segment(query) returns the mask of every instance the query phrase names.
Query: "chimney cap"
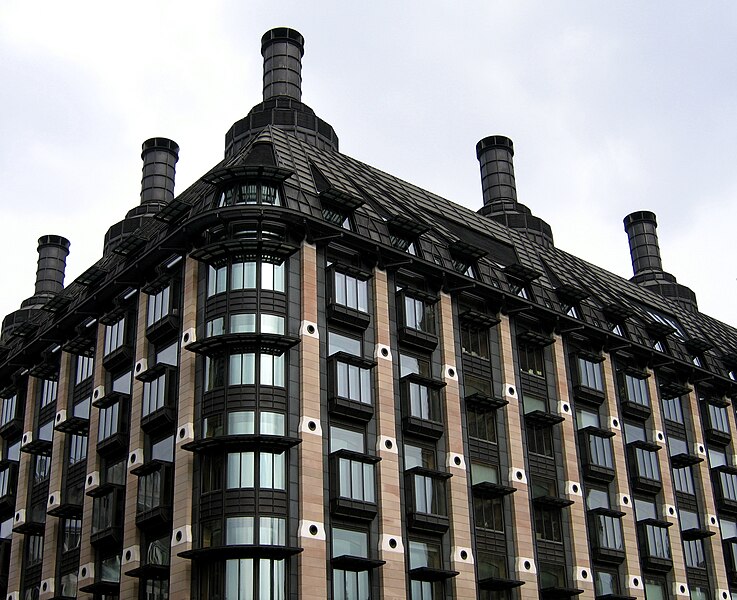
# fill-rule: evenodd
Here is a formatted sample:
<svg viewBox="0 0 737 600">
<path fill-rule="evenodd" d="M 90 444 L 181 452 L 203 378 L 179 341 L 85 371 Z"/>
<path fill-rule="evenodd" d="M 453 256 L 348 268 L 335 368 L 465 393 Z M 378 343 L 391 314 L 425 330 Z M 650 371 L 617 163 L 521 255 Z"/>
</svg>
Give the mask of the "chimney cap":
<svg viewBox="0 0 737 600">
<path fill-rule="evenodd" d="M 477 159 L 480 159 L 482 154 L 487 150 L 491 148 L 503 148 L 508 150 L 514 156 L 514 149 L 512 140 L 506 136 L 498 135 L 493 135 L 484 138 L 477 143 L 476 148 Z"/>
<path fill-rule="evenodd" d="M 280 27 L 269 30 L 262 36 L 261 43 L 261 51 L 263 55 L 267 47 L 276 42 L 285 41 L 289 42 L 299 47 L 301 55 L 304 55 L 304 38 L 297 30 L 285 27 Z"/>
<path fill-rule="evenodd" d="M 152 150 L 159 149 L 167 150 L 173 154 L 178 158 L 179 149 L 179 145 L 171 139 L 163 137 L 152 137 L 143 142 L 141 157 L 143 159 L 146 153 Z"/>
<path fill-rule="evenodd" d="M 643 222 L 650 223 L 657 227 L 657 222 L 655 213 L 648 211 L 636 211 L 629 214 L 623 219 L 624 226 L 626 231 L 632 225 L 636 223 Z"/>
<path fill-rule="evenodd" d="M 68 239 L 62 236 L 51 234 L 41 236 L 38 240 L 38 247 L 39 251 L 42 247 L 57 246 L 63 249 L 68 251 L 70 247 L 71 243 Z"/>
</svg>

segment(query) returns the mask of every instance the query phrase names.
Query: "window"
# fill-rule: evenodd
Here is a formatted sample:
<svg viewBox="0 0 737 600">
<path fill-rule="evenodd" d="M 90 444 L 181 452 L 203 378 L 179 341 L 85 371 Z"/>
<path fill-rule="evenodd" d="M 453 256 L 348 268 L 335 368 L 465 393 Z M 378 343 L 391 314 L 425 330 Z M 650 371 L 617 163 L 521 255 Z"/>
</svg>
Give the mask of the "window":
<svg viewBox="0 0 737 600">
<path fill-rule="evenodd" d="M 265 452 L 237 452 L 227 454 L 227 489 L 246 488 L 254 488 L 256 480 L 260 489 L 286 490 L 286 469 L 284 453 L 276 454 Z"/>
<path fill-rule="evenodd" d="M 98 496 L 93 499 L 93 511 L 92 534 L 103 532 L 108 529 L 121 526 L 122 522 L 122 515 L 123 503 L 119 497 L 120 490 L 116 488 L 101 496 Z"/>
<path fill-rule="evenodd" d="M 552 433 L 550 429 L 546 427 L 537 429 L 530 426 L 526 427 L 527 437 L 527 447 L 529 453 L 549 457 L 553 457 L 553 448 Z"/>
<path fill-rule="evenodd" d="M 340 457 L 337 459 L 338 465 L 338 493 L 340 497 L 371 503 L 375 503 L 375 487 L 374 464 L 364 462 L 358 459 Z"/>
<path fill-rule="evenodd" d="M 345 307 L 364 312 L 368 312 L 367 287 L 367 281 L 342 273 L 338 271 L 334 271 L 334 294 L 336 303 Z"/>
<path fill-rule="evenodd" d="M 0 471 L 0 497 L 6 496 L 11 490 L 12 485 L 11 480 L 11 469 L 8 467 Z"/>
<path fill-rule="evenodd" d="M 693 474 L 690 465 L 682 468 L 673 469 L 673 480 L 676 491 L 687 494 L 695 495 Z"/>
<path fill-rule="evenodd" d="M 167 375 L 163 374 L 153 381 L 145 381 L 143 391 L 142 415 L 144 417 L 163 407 L 165 403 L 166 391 L 166 383 Z"/>
<path fill-rule="evenodd" d="M 2 399 L 2 413 L 0 417 L 0 425 L 6 425 L 16 417 L 16 409 L 17 395 L 14 395 L 9 398 Z"/>
<path fill-rule="evenodd" d="M 262 204 L 278 206 L 282 205 L 281 196 L 277 187 L 268 184 L 248 183 L 242 183 L 232 187 L 222 190 L 219 197 L 218 206 L 222 207 L 243 204 Z"/>
<path fill-rule="evenodd" d="M 433 306 L 425 301 L 404 295 L 404 324 L 406 327 L 430 334 L 435 334 L 435 319 Z"/>
<path fill-rule="evenodd" d="M 372 404 L 371 383 L 371 373 L 370 369 L 353 364 L 340 360 L 336 360 L 335 363 L 336 392 L 338 397 L 366 404 Z"/>
<path fill-rule="evenodd" d="M 561 522 L 560 509 L 540 506 L 535 506 L 534 511 L 535 535 L 537 540 L 559 543 L 563 543 Z"/>
<path fill-rule="evenodd" d="M 330 451 L 335 452 L 339 450 L 348 450 L 363 453 L 365 450 L 364 434 L 362 432 L 339 427 L 337 426 L 330 426 Z"/>
<path fill-rule="evenodd" d="M 646 600 L 668 600 L 668 595 L 666 585 L 664 581 L 658 579 L 646 577 L 644 581 L 645 589 L 645 596 Z"/>
<path fill-rule="evenodd" d="M 56 402 L 57 397 L 58 385 L 58 381 L 48 380 L 43 380 L 41 388 L 41 402 L 40 407 L 42 408 Z"/>
<path fill-rule="evenodd" d="M 519 364 L 521 372 L 539 377 L 544 377 L 544 351 L 542 347 L 526 345 L 520 345 L 518 352 L 519 354 Z"/>
<path fill-rule="evenodd" d="M 426 474 L 415 473 L 412 477 L 412 483 L 414 490 L 414 506 L 415 512 L 439 515 L 446 515 L 446 501 L 444 480 Z"/>
<path fill-rule="evenodd" d="M 588 457 L 591 465 L 608 469 L 614 469 L 612 446 L 610 438 L 599 435 L 593 432 L 589 431 L 586 436 L 588 440 Z"/>
<path fill-rule="evenodd" d="M 38 439 L 44 441 L 52 442 L 54 429 L 53 428 L 53 420 L 51 420 L 39 425 L 38 435 Z"/>
<path fill-rule="evenodd" d="M 421 568 L 442 569 L 442 557 L 440 544 L 431 542 L 423 542 L 410 540 L 409 545 L 409 562 L 410 570 Z M 412 580 L 410 584 L 411 600 L 431 600 L 441 598 L 442 584 L 426 581 Z"/>
<path fill-rule="evenodd" d="M 59 581 L 59 595 L 62 597 L 67 597 L 74 598 L 77 594 L 77 573 L 75 572 L 66 573 L 61 575 Z"/>
<path fill-rule="evenodd" d="M 360 339 L 343 335 L 332 331 L 328 333 L 328 356 L 341 352 L 355 356 L 362 357 L 362 343 Z"/>
<path fill-rule="evenodd" d="M 254 411 L 229 411 L 227 421 L 227 431 L 228 435 L 251 435 L 256 433 L 256 415 Z M 263 435 L 285 435 L 285 414 L 266 411 L 259 412 L 259 433 Z M 206 431 L 205 437 L 216 435 L 222 435 L 222 428 L 217 426 L 208 431 L 208 423 L 205 423 L 203 430 Z M 204 421 L 214 423 L 211 418 Z"/>
<path fill-rule="evenodd" d="M 33 477 L 34 483 L 39 483 L 48 479 L 50 473 L 51 457 L 42 455 L 35 455 Z"/>
<path fill-rule="evenodd" d="M 489 343 L 488 328 L 483 328 L 475 327 L 471 324 L 467 323 L 463 323 L 461 327 L 461 344 L 462 352 L 471 356 L 488 360 L 489 356 Z"/>
<path fill-rule="evenodd" d="M 64 553 L 80 548 L 82 529 L 81 519 L 73 519 L 67 518 L 63 520 L 62 549 Z"/>
<path fill-rule="evenodd" d="M 25 539 L 26 557 L 26 561 L 25 566 L 28 567 L 41 563 L 43 556 L 43 551 L 44 537 L 41 535 L 27 535 Z"/>
<path fill-rule="evenodd" d="M 229 358 L 229 368 L 228 385 L 252 385 L 256 383 L 256 363 L 258 357 L 259 369 L 259 384 L 269 386 L 284 387 L 285 381 L 285 366 L 284 355 L 258 354 L 246 353 L 244 354 L 232 354 Z"/>
<path fill-rule="evenodd" d="M 285 560 L 259 559 L 230 559 L 225 562 L 225 597 L 229 600 L 253 600 L 257 597 L 261 600 L 284 600 L 286 596 L 286 569 Z"/>
<path fill-rule="evenodd" d="M 436 469 L 436 462 L 434 449 L 427 448 L 405 444 L 404 448 L 405 470 L 406 470 L 416 467 L 420 467 L 430 469 Z"/>
<path fill-rule="evenodd" d="M 661 559 L 670 560 L 671 558 L 668 530 L 664 527 L 648 523 L 644 523 L 644 536 L 647 556 Z"/>
<path fill-rule="evenodd" d="M 72 411 L 72 416 L 75 418 L 79 418 L 88 420 L 90 413 L 91 398 L 89 396 L 74 404 Z"/>
<path fill-rule="evenodd" d="M 720 489 L 722 498 L 731 501 L 737 502 L 737 474 L 729 472 L 720 471 L 719 473 Z"/>
<path fill-rule="evenodd" d="M 98 441 L 102 441 L 110 437 L 115 434 L 119 433 L 120 402 L 117 402 L 108 407 L 100 409 L 99 414 Z"/>
<path fill-rule="evenodd" d="M 77 356 L 76 365 L 76 373 L 75 384 L 79 384 L 91 377 L 93 373 L 94 362 L 92 357 L 86 356 Z"/>
<path fill-rule="evenodd" d="M 333 599 L 338 600 L 368 600 L 370 596 L 369 575 L 368 571 L 348 571 L 340 569 L 333 569 Z M 364 558 L 368 558 L 368 533 L 333 527 L 332 532 L 332 551 L 331 556 L 335 558 L 345 556 Z"/>
<path fill-rule="evenodd" d="M 115 323 L 111 325 L 107 325 L 105 329 L 104 346 L 104 356 L 108 355 L 112 352 L 121 347 L 125 342 L 124 336 L 125 332 L 125 318 L 123 317 Z"/>
<path fill-rule="evenodd" d="M 155 509 L 162 505 L 162 471 L 155 471 L 139 477 L 138 483 L 137 512 L 140 513 Z"/>
<path fill-rule="evenodd" d="M 620 392 L 622 400 L 627 401 L 647 407 L 650 407 L 650 402 L 648 388 L 646 379 L 635 377 L 627 373 L 620 373 Z"/>
<path fill-rule="evenodd" d="M 406 354 L 400 354 L 400 378 L 410 374 L 417 374 L 426 377 L 432 377 L 432 374 L 429 360 L 422 358 L 413 356 Z"/>
<path fill-rule="evenodd" d="M 100 562 L 100 569 L 99 580 L 104 582 L 119 583 L 120 579 L 120 568 L 121 562 L 119 554 L 107 558 L 103 558 Z"/>
<path fill-rule="evenodd" d="M 257 289 L 257 281 L 259 289 L 280 292 L 285 292 L 285 265 L 266 262 L 251 262 L 237 262 L 232 264 L 229 269 L 227 265 L 217 266 L 210 266 L 208 272 L 208 297 L 230 290 L 242 290 Z M 230 271 L 230 282 L 228 286 L 228 275 Z"/>
<path fill-rule="evenodd" d="M 121 394 L 130 395 L 131 391 L 131 387 L 132 375 L 130 371 L 128 371 L 112 379 L 112 388 L 113 392 L 116 392 Z"/>
<path fill-rule="evenodd" d="M 658 460 L 656 451 L 647 450 L 642 448 L 636 447 L 635 449 L 635 455 L 637 471 L 638 476 L 656 481 L 660 481 L 660 474 Z"/>
<path fill-rule="evenodd" d="M 473 502 L 475 521 L 475 526 L 480 529 L 498 532 L 504 532 L 504 520 L 502 498 L 492 498 L 473 496 Z"/>
<path fill-rule="evenodd" d="M 486 441 L 492 443 L 497 443 L 496 428 L 496 413 L 493 411 L 485 411 L 479 410 L 471 406 L 467 407 L 467 419 L 468 433 L 469 437 Z"/>
<path fill-rule="evenodd" d="M 695 540 L 684 540 L 683 544 L 684 546 L 684 551 L 686 566 L 690 568 L 697 568 L 702 569 L 706 568 L 706 561 L 704 551 L 703 541 L 699 539 Z"/>
<path fill-rule="evenodd" d="M 682 406 L 680 397 L 673 398 L 662 399 L 664 418 L 670 421 L 678 423 L 684 423 L 684 419 L 682 410 Z"/>
<path fill-rule="evenodd" d="M 408 406 L 410 415 L 420 419 L 440 422 L 443 419 L 440 413 L 439 398 L 439 391 L 426 385 L 411 380 L 406 382 L 408 394 Z"/>
<path fill-rule="evenodd" d="M 609 571 L 597 570 L 594 575 L 595 591 L 596 596 L 616 595 L 620 593 L 619 579 L 616 571 Z"/>
<path fill-rule="evenodd" d="M 171 287 L 168 286 L 156 293 L 148 296 L 147 326 L 149 327 L 160 321 L 169 314 L 170 306 L 170 297 Z"/>
<path fill-rule="evenodd" d="M 70 436 L 69 449 L 69 464 L 72 465 L 84 460 L 87 458 L 88 442 L 87 436 L 74 434 Z"/>
<path fill-rule="evenodd" d="M 708 406 L 709 424 L 711 428 L 721 432 L 729 434 L 730 431 L 727 410 L 725 407 L 716 405 L 709 403 Z"/>
<path fill-rule="evenodd" d="M 591 361 L 582 357 L 578 357 L 579 379 L 580 385 L 599 391 L 604 391 L 601 363 Z"/>
</svg>

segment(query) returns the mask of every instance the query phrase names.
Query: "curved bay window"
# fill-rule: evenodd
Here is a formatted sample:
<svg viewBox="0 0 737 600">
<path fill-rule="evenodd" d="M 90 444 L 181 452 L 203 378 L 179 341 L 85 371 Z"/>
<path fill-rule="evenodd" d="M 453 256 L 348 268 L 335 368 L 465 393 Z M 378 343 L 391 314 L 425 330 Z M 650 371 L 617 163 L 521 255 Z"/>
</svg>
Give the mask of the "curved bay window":
<svg viewBox="0 0 737 600">
<path fill-rule="evenodd" d="M 208 269 L 207 282 L 207 297 L 210 298 L 216 295 L 227 291 L 248 290 L 266 290 L 283 293 L 285 292 L 285 263 L 274 264 L 270 262 L 251 260 L 253 261 L 236 261 L 215 266 L 210 265 Z"/>
<path fill-rule="evenodd" d="M 221 190 L 217 198 L 217 207 L 221 207 L 239 205 L 249 205 L 259 204 L 277 206 L 282 206 L 282 200 L 281 193 L 278 187 L 272 184 L 251 182 L 243 182 L 232 185 Z"/>
</svg>

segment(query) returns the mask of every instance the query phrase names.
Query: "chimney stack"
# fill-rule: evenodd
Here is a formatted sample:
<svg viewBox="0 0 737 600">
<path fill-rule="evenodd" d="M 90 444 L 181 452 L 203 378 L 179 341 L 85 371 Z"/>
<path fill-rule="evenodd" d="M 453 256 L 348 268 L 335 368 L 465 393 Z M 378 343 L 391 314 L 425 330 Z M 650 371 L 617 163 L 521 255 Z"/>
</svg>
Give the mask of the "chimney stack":
<svg viewBox="0 0 737 600">
<path fill-rule="evenodd" d="M 283 96 L 291 98 L 297 101 L 301 101 L 301 84 L 302 80 L 301 71 L 301 60 L 304 53 L 304 38 L 298 31 L 288 28 L 275 28 L 262 35 L 261 50 L 264 60 L 263 71 L 263 101 L 279 96 Z"/>
<path fill-rule="evenodd" d="M 649 211 L 636 211 L 626 216 L 623 221 L 628 238 L 634 275 L 631 281 L 674 301 L 687 310 L 693 312 L 698 311 L 697 299 L 693 291 L 686 286 L 678 283 L 676 277 L 667 272 L 663 271 L 658 239 L 656 215 Z"/>
<path fill-rule="evenodd" d="M 493 212 L 503 212 L 507 210 L 515 210 L 517 197 L 513 163 L 514 149 L 512 140 L 504 136 L 490 136 L 480 140 L 476 146 L 476 152 L 480 165 L 484 206 L 490 206 Z"/>
<path fill-rule="evenodd" d="M 149 138 L 143 143 L 141 157 L 143 161 L 141 188 L 141 205 L 149 205 L 156 213 L 165 204 L 171 201 L 174 197 L 175 175 L 175 168 L 178 160 L 179 146 L 169 138 Z"/>
<path fill-rule="evenodd" d="M 627 215 L 624 220 L 624 227 L 628 238 L 635 281 L 638 276 L 648 273 L 662 273 L 662 265 L 656 228 L 657 228 L 656 215 L 649 211 L 639 211 Z"/>
<path fill-rule="evenodd" d="M 534 242 L 546 248 L 554 245 L 551 227 L 544 221 L 532 214 L 528 207 L 518 202 L 513 163 L 514 149 L 512 140 L 504 136 L 497 135 L 484 138 L 476 144 L 476 154 L 480 163 L 483 198 L 483 205 L 478 213 L 518 231 Z"/>
<path fill-rule="evenodd" d="M 38 239 L 38 263 L 35 286 L 35 296 L 50 296 L 60 293 L 64 288 L 64 281 L 67 255 L 69 255 L 70 241 L 63 237 L 56 235 L 45 235 Z"/>
</svg>

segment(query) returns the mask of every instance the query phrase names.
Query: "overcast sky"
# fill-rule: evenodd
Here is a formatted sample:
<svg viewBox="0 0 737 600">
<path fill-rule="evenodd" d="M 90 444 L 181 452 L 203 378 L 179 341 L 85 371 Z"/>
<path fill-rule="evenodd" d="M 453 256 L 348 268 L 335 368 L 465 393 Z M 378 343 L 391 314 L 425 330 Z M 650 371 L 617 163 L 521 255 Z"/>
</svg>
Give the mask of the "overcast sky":
<svg viewBox="0 0 737 600">
<path fill-rule="evenodd" d="M 303 65 L 303 100 L 336 129 L 342 152 L 475 210 L 483 203 L 475 143 L 487 135 L 502 134 L 514 139 L 518 198 L 552 226 L 557 246 L 627 278 L 633 275 L 622 217 L 636 209 L 656 212 L 663 267 L 696 292 L 701 311 L 734 325 L 737 288 L 735 253 L 737 203 L 737 2 L 631 1 L 399 1 L 346 2 L 156 1 L 100 2 L 3 0 L 0 4 L 0 271 L 3 275 L 0 317 L 33 293 L 39 235 L 60 233 L 72 241 L 67 271 L 67 284 L 101 256 L 105 231 L 140 201 L 141 143 L 149 137 L 168 136 L 181 146 L 176 188 L 179 193 L 222 158 L 225 131 L 261 100 L 260 35 L 277 25 L 295 28 L 306 37 Z"/>
</svg>

